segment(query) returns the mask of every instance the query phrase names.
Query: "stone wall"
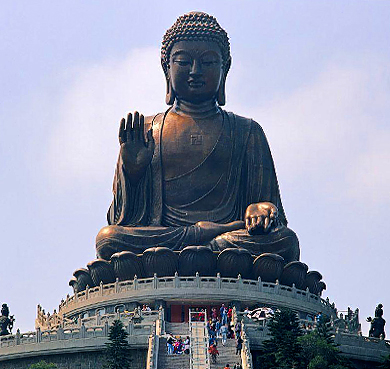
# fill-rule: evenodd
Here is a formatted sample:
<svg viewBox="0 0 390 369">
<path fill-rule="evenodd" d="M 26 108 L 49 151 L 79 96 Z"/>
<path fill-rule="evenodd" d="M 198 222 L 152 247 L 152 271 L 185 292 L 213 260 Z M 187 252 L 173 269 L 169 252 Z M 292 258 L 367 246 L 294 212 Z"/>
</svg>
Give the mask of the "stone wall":
<svg viewBox="0 0 390 369">
<path fill-rule="evenodd" d="M 42 356 L 28 357 L 4 361 L 0 361 L 0 369 L 28 369 L 30 365 L 38 362 L 44 360 L 47 362 L 53 363 L 57 365 L 58 369 L 102 369 L 105 361 L 103 351 L 93 352 L 78 352 L 62 354 Z M 131 350 L 131 369 L 146 369 L 146 362 L 147 350 L 143 349 Z"/>
</svg>

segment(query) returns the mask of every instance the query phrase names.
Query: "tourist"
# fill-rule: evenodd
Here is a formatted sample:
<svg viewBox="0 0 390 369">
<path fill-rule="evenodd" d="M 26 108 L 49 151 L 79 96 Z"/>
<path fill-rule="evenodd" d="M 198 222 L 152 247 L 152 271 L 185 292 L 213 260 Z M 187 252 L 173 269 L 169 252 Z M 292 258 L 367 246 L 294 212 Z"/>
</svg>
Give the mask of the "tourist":
<svg viewBox="0 0 390 369">
<path fill-rule="evenodd" d="M 231 325 L 228 325 L 228 329 L 227 338 L 230 339 L 234 339 L 235 337 L 235 335 Z"/>
<path fill-rule="evenodd" d="M 215 329 L 216 337 L 219 338 L 220 336 L 221 323 L 219 319 L 218 318 L 215 324 Z"/>
<path fill-rule="evenodd" d="M 235 331 L 236 337 L 240 336 L 241 332 L 241 322 L 237 321 L 236 325 L 235 326 Z"/>
<path fill-rule="evenodd" d="M 240 363 L 236 363 L 233 368 L 234 369 L 242 369 L 242 367 Z"/>
<path fill-rule="evenodd" d="M 212 334 L 211 319 L 209 319 L 206 325 L 206 327 L 208 332 L 209 338 Z"/>
<path fill-rule="evenodd" d="M 217 339 L 212 335 L 211 337 L 210 335 L 209 342 L 209 346 L 215 345 L 216 347 L 217 345 Z"/>
<path fill-rule="evenodd" d="M 220 317 L 222 318 L 223 313 L 225 309 L 225 305 L 223 304 L 222 303 L 220 310 Z"/>
<path fill-rule="evenodd" d="M 225 324 L 221 327 L 220 331 L 222 338 L 222 345 L 225 346 L 227 340 L 228 328 L 227 324 Z"/>
<path fill-rule="evenodd" d="M 229 363 L 227 364 L 226 365 L 224 369 L 230 369 L 230 364 Z"/>
<path fill-rule="evenodd" d="M 213 320 L 217 320 L 218 316 L 217 309 L 214 307 L 213 306 L 211 316 Z"/>
<path fill-rule="evenodd" d="M 217 345 L 211 345 L 208 350 L 209 354 L 210 354 L 212 363 L 216 363 L 216 360 L 218 354 L 219 356 L 219 352 L 216 346 Z"/>
<path fill-rule="evenodd" d="M 228 324 L 230 325 L 232 319 L 232 315 L 233 311 L 232 307 L 229 307 L 228 311 L 227 312 L 227 316 Z"/>
<path fill-rule="evenodd" d="M 174 353 L 179 355 L 183 353 L 183 346 L 181 338 L 175 342 L 174 347 Z"/>
<path fill-rule="evenodd" d="M 174 340 L 172 336 L 168 336 L 170 337 L 167 340 L 167 347 L 168 355 L 172 355 L 174 352 L 174 348 L 173 343 L 174 345 Z"/>
<path fill-rule="evenodd" d="M 184 342 L 184 352 L 185 354 L 189 354 L 190 352 L 190 338 L 191 337 L 187 336 Z"/>
<path fill-rule="evenodd" d="M 223 303 L 220 311 L 221 317 L 221 324 L 223 325 L 228 323 L 227 318 L 227 310 Z"/>
<path fill-rule="evenodd" d="M 240 355 L 241 356 L 242 345 L 243 341 L 241 337 L 240 336 L 237 338 L 236 345 L 236 355 Z"/>
</svg>

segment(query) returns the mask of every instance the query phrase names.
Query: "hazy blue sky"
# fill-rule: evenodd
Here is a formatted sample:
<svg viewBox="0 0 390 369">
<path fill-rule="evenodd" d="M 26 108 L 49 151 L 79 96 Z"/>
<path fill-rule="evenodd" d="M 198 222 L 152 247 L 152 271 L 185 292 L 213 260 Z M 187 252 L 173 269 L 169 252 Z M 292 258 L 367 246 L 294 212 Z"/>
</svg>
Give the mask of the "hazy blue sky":
<svg viewBox="0 0 390 369">
<path fill-rule="evenodd" d="M 300 237 L 302 261 L 322 273 L 328 287 L 324 294 L 342 310 L 360 307 L 362 323 L 373 311 L 378 302 L 384 303 L 385 319 L 390 320 L 389 272 L 390 146 L 390 2 L 377 0 L 273 1 L 268 0 L 246 1 L 94 1 L 21 1 L 2 1 L 0 13 L 0 245 L 1 249 L 0 302 L 7 302 L 22 331 L 33 330 L 37 303 L 51 312 L 70 291 L 68 281 L 76 268 L 81 267 L 94 258 L 94 240 L 97 233 L 106 223 L 106 212 L 111 200 L 111 187 L 118 150 L 117 134 L 120 117 L 136 109 L 148 115 L 164 110 L 165 87 L 159 59 L 159 48 L 163 33 L 180 14 L 193 10 L 202 10 L 214 14 L 230 36 L 233 61 L 227 85 L 227 109 L 255 119 L 265 129 L 275 161 L 284 205 L 290 226 Z"/>
</svg>

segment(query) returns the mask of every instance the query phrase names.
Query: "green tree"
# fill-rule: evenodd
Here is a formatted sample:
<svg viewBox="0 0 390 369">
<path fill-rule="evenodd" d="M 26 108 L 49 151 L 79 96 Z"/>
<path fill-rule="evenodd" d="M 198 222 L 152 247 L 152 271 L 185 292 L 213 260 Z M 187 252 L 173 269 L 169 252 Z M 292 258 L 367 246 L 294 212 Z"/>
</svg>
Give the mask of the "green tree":
<svg viewBox="0 0 390 369">
<path fill-rule="evenodd" d="M 289 309 L 282 309 L 275 312 L 268 324 L 268 328 L 271 336 L 271 338 L 263 343 L 262 353 L 260 355 L 258 363 L 262 369 L 275 368 L 299 368 L 301 359 L 300 354 L 301 348 L 298 339 L 303 334 L 300 328 L 297 314 Z"/>
<path fill-rule="evenodd" d="M 30 365 L 28 369 L 57 369 L 57 366 L 53 363 L 47 363 L 46 361 L 42 360 L 40 362 Z"/>
<path fill-rule="evenodd" d="M 320 337 L 324 339 L 328 344 L 334 344 L 333 335 L 332 329 L 331 328 L 330 317 L 322 313 L 317 321 L 315 329 L 315 333 Z"/>
<path fill-rule="evenodd" d="M 314 331 L 299 338 L 298 340 L 301 347 L 301 362 L 302 368 L 315 369 L 337 369 L 352 368 L 348 360 L 341 356 L 338 348 L 334 345 L 332 337 L 324 334 L 324 331 L 320 331 L 314 330 Z"/>
<path fill-rule="evenodd" d="M 110 328 L 109 333 L 108 343 L 106 343 L 106 369 L 130 369 L 130 347 L 128 341 L 127 342 L 128 333 L 125 331 L 123 323 L 119 320 L 115 320 Z"/>
<path fill-rule="evenodd" d="M 380 366 L 378 367 L 381 368 L 386 369 L 390 369 L 390 355 L 388 355 L 382 362 Z"/>
</svg>

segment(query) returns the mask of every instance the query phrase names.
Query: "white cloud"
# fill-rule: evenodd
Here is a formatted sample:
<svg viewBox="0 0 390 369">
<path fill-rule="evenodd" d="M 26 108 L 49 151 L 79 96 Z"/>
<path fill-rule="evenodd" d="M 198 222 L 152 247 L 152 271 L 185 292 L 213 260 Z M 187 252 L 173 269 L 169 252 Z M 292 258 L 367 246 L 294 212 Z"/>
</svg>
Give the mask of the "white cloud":
<svg viewBox="0 0 390 369">
<path fill-rule="evenodd" d="M 304 183 L 308 186 L 317 186 L 317 191 L 347 198 L 363 198 L 376 201 L 390 201 L 390 192 L 388 188 L 390 181 L 390 126 L 387 120 L 390 113 L 390 92 L 389 80 L 384 77 L 389 66 L 377 59 L 373 58 L 365 62 L 331 65 L 320 73 L 314 83 L 307 85 L 260 108 L 240 107 L 248 112 L 263 126 L 269 139 L 277 166 L 290 186 Z"/>
<path fill-rule="evenodd" d="M 364 198 L 377 201 L 390 201 L 390 192 L 387 185 L 390 181 L 390 151 L 389 146 L 390 128 L 385 119 L 390 115 L 390 91 L 386 71 L 390 67 L 376 58 L 363 61 L 332 64 L 318 74 L 314 82 L 288 93 L 263 107 L 257 107 L 251 100 L 243 106 L 226 106 L 245 115 L 253 117 L 262 124 L 269 139 L 279 173 L 284 177 L 284 187 L 302 185 L 303 180 L 316 193 L 325 193 L 346 198 Z M 100 180 L 113 170 L 118 150 L 113 150 L 117 142 L 119 119 L 129 111 L 138 110 L 146 114 L 152 114 L 165 109 L 164 100 L 165 85 L 159 62 L 159 50 L 155 48 L 135 49 L 123 60 L 106 62 L 87 68 L 80 69 L 66 93 L 59 108 L 59 118 L 53 130 L 49 153 L 53 175 L 63 186 L 75 182 L 80 183 Z M 229 101 L 237 101 L 240 89 L 230 89 Z M 239 75 L 240 66 L 232 78 Z M 252 70 L 256 73 L 256 65 L 251 65 Z"/>
<path fill-rule="evenodd" d="M 120 119 L 131 111 L 137 110 L 146 115 L 155 113 L 164 108 L 165 82 L 159 62 L 159 52 L 158 48 L 133 49 L 124 60 L 111 60 L 86 68 L 80 68 L 76 73 L 73 81 L 65 92 L 57 113 L 58 118 L 52 131 L 48 155 L 51 171 L 59 186 L 68 186 L 72 183 L 88 183 L 99 180 L 107 174 L 112 172 L 118 151 L 114 149 L 118 143 L 117 136 Z"/>
</svg>

